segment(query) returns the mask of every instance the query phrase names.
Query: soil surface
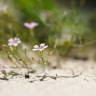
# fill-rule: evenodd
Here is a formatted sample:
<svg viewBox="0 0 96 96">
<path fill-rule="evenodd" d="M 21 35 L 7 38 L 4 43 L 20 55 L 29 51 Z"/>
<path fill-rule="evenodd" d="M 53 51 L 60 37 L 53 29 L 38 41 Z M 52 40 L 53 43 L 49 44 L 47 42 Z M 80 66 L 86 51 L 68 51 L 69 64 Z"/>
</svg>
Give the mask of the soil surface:
<svg viewBox="0 0 96 96">
<path fill-rule="evenodd" d="M 0 96 L 96 96 L 96 63 L 95 61 L 87 60 L 89 61 L 73 60 L 69 59 L 71 60 L 66 60 L 66 62 L 61 61 L 62 65 L 62 68 L 58 69 L 51 69 L 47 70 L 46 76 L 44 78 L 44 73 L 41 73 L 43 72 L 39 70 L 38 72 L 34 73 L 30 73 L 29 76 L 31 78 L 26 78 L 25 80 L 24 73 L 25 72 L 26 74 L 26 70 L 22 69 L 23 70 L 17 69 L 16 68 L 15 73 L 16 71 L 23 74 L 23 75 L 18 75 L 13 77 L 8 80 L 0 80 Z M 7 72 L 8 70 L 10 71 L 12 69 L 8 69 Z"/>
</svg>

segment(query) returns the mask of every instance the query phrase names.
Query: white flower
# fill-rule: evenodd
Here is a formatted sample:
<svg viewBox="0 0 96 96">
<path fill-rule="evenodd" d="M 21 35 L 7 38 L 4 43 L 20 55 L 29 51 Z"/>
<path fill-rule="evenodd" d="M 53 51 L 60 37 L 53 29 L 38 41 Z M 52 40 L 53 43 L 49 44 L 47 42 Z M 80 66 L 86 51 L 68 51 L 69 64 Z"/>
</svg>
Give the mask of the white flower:
<svg viewBox="0 0 96 96">
<path fill-rule="evenodd" d="M 39 44 L 41 45 L 37 45 L 33 46 L 33 51 L 42 51 L 48 47 L 48 46 L 43 43 Z"/>
<path fill-rule="evenodd" d="M 24 23 L 24 26 L 30 29 L 32 29 L 38 26 L 38 23 L 34 22 L 30 22 L 32 23 Z"/>
<path fill-rule="evenodd" d="M 12 47 L 13 45 L 14 47 L 19 46 L 17 45 L 21 43 L 21 42 L 20 38 L 16 37 L 14 38 L 10 38 L 8 41 L 8 46 Z"/>
</svg>

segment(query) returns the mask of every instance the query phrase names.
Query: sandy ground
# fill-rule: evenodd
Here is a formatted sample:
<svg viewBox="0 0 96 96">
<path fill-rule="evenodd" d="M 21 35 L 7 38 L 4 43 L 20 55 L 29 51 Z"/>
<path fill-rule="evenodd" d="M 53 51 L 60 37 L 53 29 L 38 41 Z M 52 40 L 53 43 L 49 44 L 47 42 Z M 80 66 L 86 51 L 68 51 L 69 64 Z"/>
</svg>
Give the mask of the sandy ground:
<svg viewBox="0 0 96 96">
<path fill-rule="evenodd" d="M 15 77 L 11 79 L 8 81 L 0 80 L 0 96 L 96 96 L 96 66 L 96 62 L 89 60 L 91 61 L 83 61 L 69 60 L 65 62 L 64 61 L 64 65 L 62 69 L 58 69 L 50 70 L 48 71 L 48 75 L 56 76 L 55 75 L 57 74 L 59 76 L 71 76 L 76 74 L 80 74 L 80 76 L 69 78 L 58 78 L 55 80 L 51 78 L 47 78 L 43 81 L 38 80 L 38 78 L 35 78 L 35 75 L 37 74 L 33 74 L 32 78 L 28 79 L 26 79 L 23 77 Z M 29 82 L 32 80 L 37 80 L 33 82 Z M 83 73 L 81 74 L 80 73 Z"/>
</svg>

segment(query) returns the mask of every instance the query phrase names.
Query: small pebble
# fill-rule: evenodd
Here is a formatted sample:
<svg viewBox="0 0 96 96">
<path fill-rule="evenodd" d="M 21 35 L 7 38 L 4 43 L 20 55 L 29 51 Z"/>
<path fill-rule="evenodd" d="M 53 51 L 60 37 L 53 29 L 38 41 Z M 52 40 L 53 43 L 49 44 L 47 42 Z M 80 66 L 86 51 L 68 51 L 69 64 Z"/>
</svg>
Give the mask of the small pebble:
<svg viewBox="0 0 96 96">
<path fill-rule="evenodd" d="M 29 74 L 25 74 L 25 79 L 29 79 L 30 78 Z"/>
</svg>

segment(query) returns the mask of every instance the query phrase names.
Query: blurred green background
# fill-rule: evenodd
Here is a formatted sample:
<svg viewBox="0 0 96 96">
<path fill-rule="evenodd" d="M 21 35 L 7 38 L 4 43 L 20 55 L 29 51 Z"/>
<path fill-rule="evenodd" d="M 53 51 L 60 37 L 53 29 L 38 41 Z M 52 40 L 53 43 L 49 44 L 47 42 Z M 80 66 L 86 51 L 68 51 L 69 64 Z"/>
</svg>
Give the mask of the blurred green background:
<svg viewBox="0 0 96 96">
<path fill-rule="evenodd" d="M 34 45 L 34 41 L 33 38 L 28 29 L 24 27 L 24 23 L 26 22 L 30 22 L 34 21 L 38 23 L 40 25 L 39 26 L 35 28 L 33 34 L 34 34 L 34 38 L 37 43 L 44 43 L 48 44 L 50 49 L 58 51 L 59 54 L 63 56 L 68 55 L 70 52 L 72 48 L 76 47 L 78 48 L 84 46 L 84 47 L 93 46 L 95 47 L 96 42 L 96 5 L 96 1 L 88 0 L 0 0 L 0 44 L 6 44 L 9 38 L 17 36 L 19 36 L 24 43 L 30 45 L 28 46 L 32 46 Z"/>
</svg>

